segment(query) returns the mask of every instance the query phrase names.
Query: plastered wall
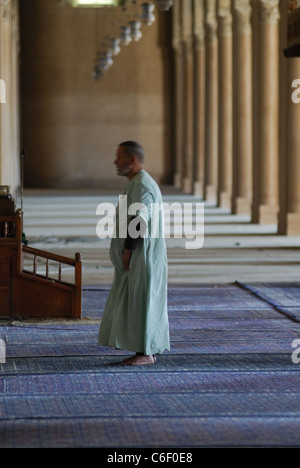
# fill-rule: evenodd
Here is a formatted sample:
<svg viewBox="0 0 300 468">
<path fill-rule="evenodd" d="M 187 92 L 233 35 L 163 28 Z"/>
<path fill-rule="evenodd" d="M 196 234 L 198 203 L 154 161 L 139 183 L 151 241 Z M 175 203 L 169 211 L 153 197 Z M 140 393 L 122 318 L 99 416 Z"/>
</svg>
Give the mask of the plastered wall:
<svg viewBox="0 0 300 468">
<path fill-rule="evenodd" d="M 166 122 L 164 94 L 164 54 L 161 46 L 160 23 L 158 19 L 152 26 L 142 26 L 143 35 L 139 42 L 123 46 L 113 65 L 97 83 L 92 78 L 92 71 L 101 36 L 106 23 L 101 18 L 105 10 L 97 13 L 91 9 L 74 9 L 60 6 L 56 0 L 21 0 L 20 9 L 21 53 L 21 141 L 27 152 L 25 167 L 25 186 L 31 188 L 100 188 L 119 184 L 113 165 L 116 148 L 119 142 L 129 139 L 138 140 L 145 148 L 147 157 L 145 167 L 158 181 L 163 181 L 165 174 Z"/>
</svg>

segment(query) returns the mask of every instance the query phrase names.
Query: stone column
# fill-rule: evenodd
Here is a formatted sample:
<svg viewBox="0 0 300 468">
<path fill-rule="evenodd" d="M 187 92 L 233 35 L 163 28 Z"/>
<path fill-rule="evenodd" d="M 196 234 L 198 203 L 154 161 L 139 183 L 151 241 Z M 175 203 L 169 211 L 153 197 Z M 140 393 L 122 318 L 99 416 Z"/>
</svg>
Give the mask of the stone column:
<svg viewBox="0 0 300 468">
<path fill-rule="evenodd" d="M 4 80 L 6 85 L 6 104 L 1 104 L 0 115 L 0 185 L 10 185 L 12 197 L 17 198 L 20 180 L 19 171 L 19 104 L 18 67 L 19 63 L 18 56 L 19 49 L 18 22 L 18 4 L 17 0 L 0 0 L 0 78 Z"/>
<path fill-rule="evenodd" d="M 252 46 L 251 9 L 250 0 L 233 0 L 233 5 L 232 9 L 233 17 L 233 32 L 234 36 L 233 59 L 233 161 L 232 213 L 236 214 L 250 214 L 251 210 L 252 194 Z"/>
<path fill-rule="evenodd" d="M 287 128 L 287 220 L 286 235 L 300 235 L 300 161 L 299 157 L 300 145 L 300 103 L 296 104 L 290 98 L 288 105 Z M 292 83 L 296 79 L 300 79 L 300 57 L 289 59 L 288 66 L 288 71 L 289 83 Z"/>
<path fill-rule="evenodd" d="M 293 102 L 292 95 L 296 89 L 292 87 L 293 81 L 300 78 L 300 57 L 285 59 L 282 55 L 281 60 L 280 74 L 281 78 L 281 95 L 280 99 L 281 103 L 280 140 L 280 205 L 278 229 L 278 233 L 282 235 L 300 235 L 300 161 L 299 157 L 300 139 L 300 103 Z M 287 42 L 287 29 L 288 13 L 286 4 L 281 4 L 281 49 L 286 48 Z M 289 5 L 296 7 L 300 7 L 299 1 Z"/>
<path fill-rule="evenodd" d="M 12 96 L 11 58 L 12 54 L 12 39 L 11 35 L 12 29 L 12 20 L 13 2 L 10 0 L 2 0 L 2 18 L 1 41 L 1 66 L 2 78 L 5 82 L 6 88 L 6 103 L 1 106 L 2 119 L 1 124 L 1 149 L 2 153 L 1 158 L 1 185 L 11 185 L 12 182 L 10 170 L 11 130 Z"/>
<path fill-rule="evenodd" d="M 204 6 L 204 0 L 193 0 L 194 34 L 194 133 L 194 150 L 193 181 L 193 189 L 194 195 L 204 198 L 204 177 L 205 143 L 205 47 Z"/>
<path fill-rule="evenodd" d="M 10 120 L 11 130 L 10 134 L 11 138 L 10 143 L 10 181 L 13 196 L 18 204 L 17 198 L 20 194 L 20 126 L 20 111 L 19 88 L 19 58 L 20 48 L 19 25 L 19 2 L 14 0 L 11 19 L 11 39 L 12 43 L 11 56 L 11 107 Z"/>
<path fill-rule="evenodd" d="M 219 115 L 218 138 L 218 205 L 225 208 L 231 208 L 232 184 L 232 17 L 230 4 L 230 0 L 218 0 L 218 57 L 219 89 L 219 104 L 218 117 Z"/>
<path fill-rule="evenodd" d="M 181 189 L 183 175 L 182 168 L 183 158 L 182 154 L 183 148 L 183 116 L 182 118 L 183 110 L 183 52 L 182 31 L 182 27 L 181 20 L 182 22 L 181 0 L 175 0 L 172 12 L 173 12 L 173 36 L 172 41 L 173 45 L 174 57 L 175 85 L 175 101 L 174 132 L 174 138 L 175 142 L 174 146 L 175 152 L 174 161 L 175 165 L 174 184 L 176 188 Z"/>
<path fill-rule="evenodd" d="M 193 113 L 194 107 L 194 80 L 193 55 L 192 4 L 192 0 L 184 0 L 182 4 L 183 37 L 183 83 L 184 83 L 183 98 L 183 161 L 182 165 L 183 169 L 183 173 L 182 188 L 184 193 L 192 193 L 193 189 L 193 127 L 194 117 Z"/>
<path fill-rule="evenodd" d="M 258 77 L 257 84 L 257 99 L 255 120 L 254 135 L 255 148 L 254 155 L 254 174 L 252 216 L 252 221 L 256 223 L 277 224 L 277 220 L 279 205 L 279 176 L 278 172 L 279 164 L 279 17 L 279 0 L 259 0 L 258 5 L 258 46 L 256 51 L 258 55 L 257 60 Z"/>
<path fill-rule="evenodd" d="M 300 57 L 287 59 L 287 91 L 286 100 L 287 102 L 286 117 L 285 151 L 281 158 L 281 162 L 286 166 L 282 169 L 285 173 L 284 196 L 284 204 L 282 203 L 280 207 L 279 226 L 279 234 L 300 235 L 300 161 L 299 157 L 300 139 L 300 103 L 294 103 L 291 98 L 294 88 L 290 87 L 295 79 L 300 79 Z"/>
<path fill-rule="evenodd" d="M 206 73 L 205 79 L 206 87 L 205 118 L 206 121 L 205 128 L 205 200 L 215 203 L 217 202 L 217 192 L 218 148 L 218 49 L 217 30 L 216 7 L 216 0 L 205 0 L 205 15 L 206 39 L 205 43 L 206 47 L 206 63 L 205 67 Z"/>
<path fill-rule="evenodd" d="M 4 170 L 4 165 L 3 138 L 4 137 L 2 129 L 4 116 L 5 116 L 5 107 L 6 103 L 0 103 L 0 185 L 5 185 L 3 182 L 4 178 L 3 174 Z M 0 77 L 4 82 L 3 86 L 5 90 L 5 101 L 6 99 L 6 85 L 4 77 L 3 66 L 3 1 L 1 0 L 0 3 Z"/>
</svg>

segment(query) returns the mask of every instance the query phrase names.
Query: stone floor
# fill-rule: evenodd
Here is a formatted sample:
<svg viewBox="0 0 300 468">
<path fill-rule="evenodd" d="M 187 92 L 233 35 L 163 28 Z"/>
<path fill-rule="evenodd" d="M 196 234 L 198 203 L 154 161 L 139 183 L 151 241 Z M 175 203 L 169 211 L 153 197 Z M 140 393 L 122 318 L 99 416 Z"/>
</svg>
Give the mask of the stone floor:
<svg viewBox="0 0 300 468">
<path fill-rule="evenodd" d="M 204 211 L 205 215 L 204 244 L 201 249 L 185 249 L 187 238 L 166 238 L 169 263 L 169 282 L 185 284 L 190 283 L 230 283 L 236 281 L 300 281 L 300 237 L 278 236 L 276 225 L 262 225 L 252 224 L 248 216 L 231 215 L 229 211 L 205 202 Z M 112 191 L 108 192 L 49 191 L 27 190 L 24 197 L 24 230 L 30 246 L 73 258 L 76 252 L 81 252 L 83 259 L 83 284 L 88 285 L 110 284 L 113 277 L 113 270 L 109 257 L 109 239 L 99 239 L 96 234 L 96 226 L 101 217 L 96 214 L 97 205 L 105 202 L 116 204 L 119 196 Z M 184 195 L 169 189 L 163 189 L 164 203 L 192 203 L 194 214 L 188 213 L 184 227 L 195 228 L 195 206 L 202 201 L 194 196 Z M 180 232 L 182 226 L 178 220 L 172 223 L 171 233 L 174 229 Z M 68 277 L 69 271 L 64 272 Z"/>
</svg>

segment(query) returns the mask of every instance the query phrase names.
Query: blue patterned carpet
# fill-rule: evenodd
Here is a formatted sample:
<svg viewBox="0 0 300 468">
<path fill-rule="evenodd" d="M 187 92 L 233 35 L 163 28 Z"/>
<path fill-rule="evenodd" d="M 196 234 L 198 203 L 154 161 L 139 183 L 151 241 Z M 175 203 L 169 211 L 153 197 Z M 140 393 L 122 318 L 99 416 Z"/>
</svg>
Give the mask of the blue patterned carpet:
<svg viewBox="0 0 300 468">
<path fill-rule="evenodd" d="M 43 323 L 25 322 L 0 323 L 0 338 L 6 342 L 7 362 L 0 365 L 0 448 L 40 447 L 90 447 L 123 448 L 154 447 L 158 448 L 217 447 L 283 447 L 300 446 L 300 365 L 292 362 L 292 342 L 300 337 L 300 325 L 295 318 L 295 309 L 300 310 L 300 290 L 298 285 L 246 285 L 236 284 L 218 286 L 208 285 L 169 287 L 169 310 L 172 351 L 159 356 L 155 366 L 123 367 L 118 364 L 128 353 L 97 346 L 97 336 L 101 317 L 108 293 L 108 288 L 86 288 L 83 292 L 83 309 L 84 321 Z"/>
<path fill-rule="evenodd" d="M 296 322 L 300 322 L 300 283 L 285 283 L 280 282 L 276 283 L 252 283 L 248 284 L 238 283 L 244 288 L 254 293 L 258 297 L 262 299 L 271 305 L 273 305 L 275 309 L 291 318 Z"/>
</svg>

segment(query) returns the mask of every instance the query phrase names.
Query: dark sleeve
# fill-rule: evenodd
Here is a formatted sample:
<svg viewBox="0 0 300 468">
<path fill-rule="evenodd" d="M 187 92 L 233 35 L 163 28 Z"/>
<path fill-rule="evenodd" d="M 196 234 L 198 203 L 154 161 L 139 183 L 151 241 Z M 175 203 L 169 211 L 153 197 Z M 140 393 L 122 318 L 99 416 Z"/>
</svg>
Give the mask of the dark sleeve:
<svg viewBox="0 0 300 468">
<path fill-rule="evenodd" d="M 129 230 L 127 227 L 127 237 L 124 244 L 124 248 L 131 251 L 134 251 L 141 242 L 143 242 L 143 237 L 146 231 L 147 227 L 147 225 L 143 218 L 139 216 L 135 217 L 131 217 L 129 224 L 134 219 L 138 221 L 136 227 L 137 232 L 139 232 L 139 234 L 136 238 L 130 236 Z"/>
</svg>

